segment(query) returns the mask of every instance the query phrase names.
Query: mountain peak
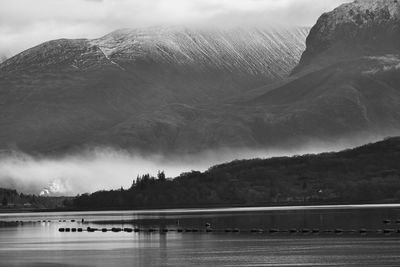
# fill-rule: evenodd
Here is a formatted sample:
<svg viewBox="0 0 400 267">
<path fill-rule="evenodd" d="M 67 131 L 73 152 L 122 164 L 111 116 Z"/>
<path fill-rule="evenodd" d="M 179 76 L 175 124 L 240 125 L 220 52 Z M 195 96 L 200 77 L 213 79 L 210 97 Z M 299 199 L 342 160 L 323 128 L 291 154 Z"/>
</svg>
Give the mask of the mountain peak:
<svg viewBox="0 0 400 267">
<path fill-rule="evenodd" d="M 340 6 L 328 14 L 332 17 L 336 19 L 335 23 L 338 24 L 339 23 L 350 22 L 355 23 L 359 25 L 371 22 L 379 22 L 386 21 L 392 19 L 398 19 L 400 16 L 400 3 L 396 0 L 357 0 L 351 3 L 345 4 Z"/>
<path fill-rule="evenodd" d="M 357 0 L 353 2 L 341 5 L 332 11 L 324 14 L 320 17 L 315 25 L 311 30 L 307 40 L 307 47 L 303 55 L 299 65 L 294 72 L 300 71 L 307 67 L 319 67 L 336 62 L 362 56 L 371 56 L 398 53 L 400 46 L 400 0 Z"/>
</svg>

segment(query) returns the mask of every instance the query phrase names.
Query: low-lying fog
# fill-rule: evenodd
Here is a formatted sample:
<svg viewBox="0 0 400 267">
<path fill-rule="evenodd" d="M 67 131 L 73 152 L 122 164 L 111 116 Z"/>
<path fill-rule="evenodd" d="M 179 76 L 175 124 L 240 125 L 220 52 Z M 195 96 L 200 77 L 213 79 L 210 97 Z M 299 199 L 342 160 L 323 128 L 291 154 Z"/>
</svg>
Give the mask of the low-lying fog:
<svg viewBox="0 0 400 267">
<path fill-rule="evenodd" d="M 157 155 L 144 157 L 132 152 L 117 150 L 109 148 L 99 148 L 78 153 L 55 158 L 47 157 L 34 157 L 18 152 L 6 155 L 0 156 L 0 187 L 16 189 L 20 192 L 33 194 L 58 195 L 73 195 L 105 189 L 129 188 L 135 178 L 139 175 L 148 173 L 156 175 L 159 170 L 165 171 L 167 177 L 177 177 L 180 173 L 193 170 L 204 171 L 216 164 L 227 162 L 237 159 L 266 158 L 277 156 L 287 156 L 341 150 L 350 146 L 344 143 L 337 143 L 333 145 L 320 144 L 305 145 L 302 149 L 280 151 L 276 150 L 265 150 L 253 151 L 245 150 L 235 151 L 227 149 L 203 152 L 196 155 L 167 157 Z"/>
</svg>

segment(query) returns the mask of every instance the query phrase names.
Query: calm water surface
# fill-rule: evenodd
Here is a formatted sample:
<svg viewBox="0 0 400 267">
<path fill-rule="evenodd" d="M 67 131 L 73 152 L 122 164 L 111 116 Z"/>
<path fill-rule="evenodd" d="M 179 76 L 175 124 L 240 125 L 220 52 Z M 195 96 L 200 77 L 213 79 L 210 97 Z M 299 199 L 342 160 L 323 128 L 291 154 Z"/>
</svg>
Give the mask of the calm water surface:
<svg viewBox="0 0 400 267">
<path fill-rule="evenodd" d="M 311 207 L 251 208 L 184 210 L 125 211 L 99 212 L 26 213 L 8 214 L 0 214 L 0 221 L 18 222 L 0 228 L 0 266 L 400 266 L 400 233 L 389 234 L 371 233 L 364 235 L 357 233 L 346 233 L 339 235 L 331 233 L 311 234 L 290 234 L 250 233 L 249 229 L 256 228 L 264 229 L 317 228 L 324 230 L 341 228 L 347 230 L 365 228 L 375 231 L 379 229 L 399 229 L 400 225 L 395 222 L 400 216 L 400 206 L 394 205 L 380 206 Z M 210 223 L 214 229 L 239 228 L 241 233 L 182 233 L 174 232 L 162 233 L 90 232 L 74 233 L 62 233 L 57 230 L 61 227 L 85 227 L 109 228 L 113 227 L 166 228 L 170 229 L 187 228 L 195 228 L 204 229 L 205 223 Z M 384 219 L 392 220 L 390 224 L 383 224 Z"/>
</svg>

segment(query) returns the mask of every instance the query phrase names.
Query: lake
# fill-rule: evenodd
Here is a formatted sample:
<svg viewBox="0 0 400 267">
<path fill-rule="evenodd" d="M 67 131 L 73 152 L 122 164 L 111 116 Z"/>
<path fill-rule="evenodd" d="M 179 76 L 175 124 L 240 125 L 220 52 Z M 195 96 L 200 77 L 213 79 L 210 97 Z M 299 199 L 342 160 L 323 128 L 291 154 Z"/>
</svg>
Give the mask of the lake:
<svg viewBox="0 0 400 267">
<path fill-rule="evenodd" d="M 138 211 L 64 212 L 38 213 L 0 213 L 0 266 L 400 266 L 400 233 L 396 233 L 400 225 L 400 205 L 356 205 L 354 206 L 324 206 L 302 207 L 203 209 L 148 210 Z M 87 227 L 98 228 L 136 228 L 144 231 L 138 232 L 86 232 Z M 59 232 L 59 228 L 84 228 L 83 232 Z M 217 232 L 205 233 L 207 222 Z M 306 229 L 305 233 L 299 232 L 290 233 L 289 229 Z M 263 229 L 263 232 L 253 233 L 254 229 Z M 227 229 L 237 228 L 240 232 L 233 232 Z M 366 229 L 367 233 L 360 233 L 360 229 Z M 158 229 L 170 229 L 164 233 Z M 155 232 L 147 231 L 154 228 Z"/>
</svg>

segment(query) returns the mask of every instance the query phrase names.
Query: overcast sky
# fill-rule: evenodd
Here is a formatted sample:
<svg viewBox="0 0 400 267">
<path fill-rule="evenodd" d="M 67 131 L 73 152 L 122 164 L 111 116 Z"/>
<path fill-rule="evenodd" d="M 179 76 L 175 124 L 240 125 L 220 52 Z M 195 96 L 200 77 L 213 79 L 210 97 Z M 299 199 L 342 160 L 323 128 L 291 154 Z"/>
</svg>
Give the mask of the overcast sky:
<svg viewBox="0 0 400 267">
<path fill-rule="evenodd" d="M 5 55 L 9 57 L 30 47 L 52 39 L 63 38 L 96 38 L 116 29 L 168 25 L 189 25 L 234 27 L 247 24 L 249 25 L 266 27 L 273 24 L 312 26 L 320 15 L 324 12 L 329 11 L 344 2 L 350 2 L 350 0 L 0 0 L 0 58 Z"/>
</svg>

